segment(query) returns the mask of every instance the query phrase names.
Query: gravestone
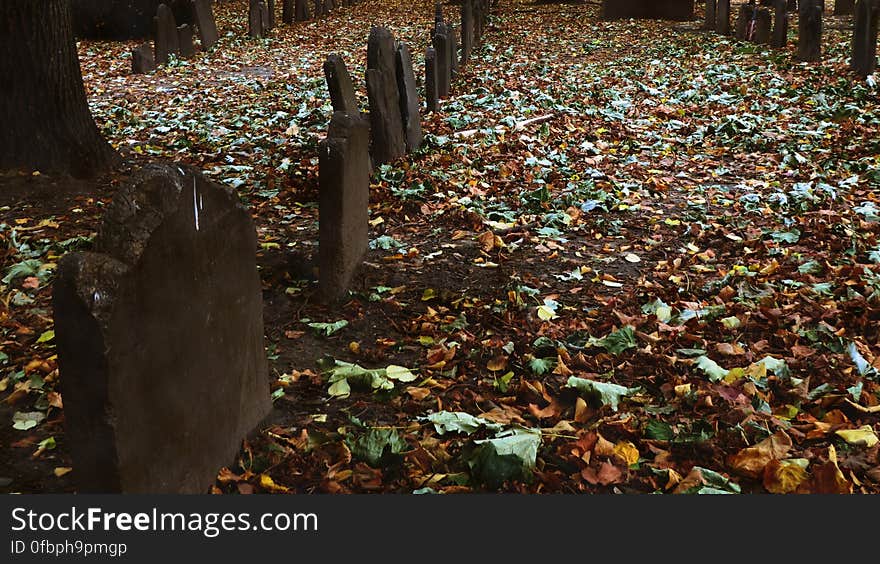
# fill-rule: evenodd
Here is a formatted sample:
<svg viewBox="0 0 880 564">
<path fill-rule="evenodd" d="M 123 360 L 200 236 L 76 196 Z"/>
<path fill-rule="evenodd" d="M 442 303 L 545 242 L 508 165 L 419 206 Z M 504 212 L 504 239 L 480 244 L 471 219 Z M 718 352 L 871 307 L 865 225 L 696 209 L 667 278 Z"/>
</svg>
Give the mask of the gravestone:
<svg viewBox="0 0 880 564">
<path fill-rule="evenodd" d="M 261 26 L 261 36 L 265 36 L 267 32 L 271 30 L 270 19 L 270 12 L 267 4 L 267 0 L 260 0 L 259 5 L 260 10 Z"/>
<path fill-rule="evenodd" d="M 335 5 L 333 0 L 324 0 L 323 12 L 324 14 L 328 14 L 335 9 Z"/>
<path fill-rule="evenodd" d="M 445 23 L 440 23 L 437 27 L 433 40 L 433 47 L 435 51 L 435 58 L 437 73 L 437 89 L 439 98 L 444 99 L 449 96 L 451 83 L 451 66 L 450 55 L 451 51 L 448 32 Z"/>
<path fill-rule="evenodd" d="M 787 45 L 788 25 L 788 17 L 787 0 L 776 0 L 774 8 L 774 22 L 771 40 L 771 47 L 776 48 L 783 48 Z"/>
<path fill-rule="evenodd" d="M 857 0 L 854 11 L 854 28 L 852 42 L 852 51 L 850 65 L 853 71 L 859 76 L 864 78 L 873 73 L 877 65 L 878 17 L 880 13 L 880 5 L 873 4 L 872 0 Z"/>
<path fill-rule="evenodd" d="M 706 30 L 713 31 L 716 29 L 716 0 L 706 0 L 705 3 L 704 22 L 704 26 Z"/>
<path fill-rule="evenodd" d="M 834 16 L 853 15 L 855 12 L 855 8 L 856 0 L 835 0 L 834 5 L 833 14 Z"/>
<path fill-rule="evenodd" d="M 330 54 L 323 64 L 323 68 L 334 112 L 340 112 L 354 116 L 359 115 L 359 107 L 352 80 L 344 62 L 341 56 L 337 54 Z"/>
<path fill-rule="evenodd" d="M 747 5 L 741 5 L 737 20 L 735 36 L 739 41 L 749 41 L 758 44 L 769 44 L 772 25 L 772 19 L 770 13 L 766 8 Z"/>
<path fill-rule="evenodd" d="M 753 42 L 760 45 L 769 45 L 771 41 L 772 25 L 773 18 L 770 12 L 767 8 L 759 8 L 755 16 L 754 29 L 754 33 L 752 39 Z"/>
<path fill-rule="evenodd" d="M 270 30 L 274 28 L 276 24 L 275 13 L 275 0 L 266 0 L 266 4 L 267 20 L 266 24 L 265 29 Z"/>
<path fill-rule="evenodd" d="M 65 411 L 66 442 L 70 450 L 79 493 L 207 493 L 219 469 L 233 462 L 243 440 L 271 409 L 263 331 L 261 283 L 254 258 L 257 241 L 253 220 L 232 190 L 210 182 L 192 168 L 170 164 L 150 164 L 117 192 L 107 210 L 92 252 L 70 253 L 60 260 L 53 291 L 55 334 Z"/>
<path fill-rule="evenodd" d="M 137 74 L 146 74 L 154 71 L 156 67 L 152 47 L 149 43 L 144 43 L 133 49 L 131 54 L 132 58 L 132 73 Z"/>
<path fill-rule="evenodd" d="M 362 261 L 368 246 L 368 224 L 370 168 L 369 149 L 369 129 L 367 123 L 356 115 L 334 112 L 330 122 L 327 138 L 319 144 L 319 290 L 323 300 L 327 302 L 334 302 L 347 295 L 353 275 Z"/>
<path fill-rule="evenodd" d="M 716 9 L 716 32 L 721 35 L 730 35 L 730 0 L 717 0 Z"/>
<path fill-rule="evenodd" d="M 611 20 L 630 18 L 658 19 L 684 21 L 693 19 L 694 7 L 694 0 L 602 0 L 601 19 Z"/>
<path fill-rule="evenodd" d="M 323 0 L 314 0 L 313 7 L 313 17 L 316 19 L 323 15 Z"/>
<path fill-rule="evenodd" d="M 294 20 L 294 14 L 295 10 L 294 5 L 294 0 L 282 0 L 282 22 L 286 24 L 291 24 Z"/>
<path fill-rule="evenodd" d="M 368 40 L 366 82 L 369 106 L 371 145 L 370 152 L 375 166 L 390 162 L 404 155 L 406 150 L 403 125 L 400 110 L 400 103 L 397 85 L 394 40 L 390 32 L 384 27 L 372 27 Z"/>
<path fill-rule="evenodd" d="M 407 152 L 415 151 L 421 146 L 423 135 L 420 120 L 420 106 L 410 50 L 406 44 L 400 43 L 396 50 L 396 73 L 400 102 L 400 110 L 404 127 L 405 143 Z"/>
<path fill-rule="evenodd" d="M 164 4 L 160 4 L 157 9 L 157 14 L 154 19 L 155 35 L 154 45 L 155 53 L 155 61 L 157 65 L 163 65 L 168 63 L 170 55 L 179 53 L 179 46 L 177 28 L 173 13 L 168 6 Z"/>
<path fill-rule="evenodd" d="M 180 56 L 183 58 L 190 58 L 195 55 L 195 49 L 193 41 L 193 30 L 187 23 L 177 27 L 177 30 Z"/>
<path fill-rule="evenodd" d="M 819 61 L 821 57 L 821 47 L 823 28 L 823 5 L 822 0 L 799 0 L 798 4 L 799 12 L 799 21 L 797 58 L 802 61 L 809 62 Z"/>
<path fill-rule="evenodd" d="M 442 2 L 435 2 L 434 9 L 435 7 L 434 22 L 434 26 L 433 30 L 435 34 L 436 33 L 439 25 L 444 23 L 443 9 Z"/>
<path fill-rule="evenodd" d="M 470 59 L 473 47 L 474 24 L 473 17 L 473 0 L 463 0 L 461 6 L 461 44 L 462 48 L 461 52 L 460 65 L 463 66 L 467 65 Z"/>
<path fill-rule="evenodd" d="M 308 4 L 308 0 L 295 0 L 295 5 L 294 15 L 295 21 L 301 22 L 302 21 L 307 21 L 309 18 Z"/>
<path fill-rule="evenodd" d="M 248 21 L 248 28 L 249 36 L 253 38 L 261 38 L 264 34 L 263 24 L 264 20 L 264 14 L 263 3 L 259 0 L 250 0 L 249 4 Z"/>
<path fill-rule="evenodd" d="M 201 41 L 202 49 L 206 51 L 210 50 L 218 40 L 218 34 L 210 0 L 193 0 L 193 12 L 195 17 L 195 21 Z"/>
<path fill-rule="evenodd" d="M 425 89 L 426 107 L 428 112 L 436 112 L 438 108 L 437 70 L 436 59 L 436 53 L 433 47 L 427 47 L 425 54 Z"/>
<path fill-rule="evenodd" d="M 451 76 L 457 76 L 459 71 L 458 44 L 458 32 L 454 27 L 448 26 L 449 45 L 450 51 L 449 59 L 450 63 L 450 72 Z"/>
</svg>

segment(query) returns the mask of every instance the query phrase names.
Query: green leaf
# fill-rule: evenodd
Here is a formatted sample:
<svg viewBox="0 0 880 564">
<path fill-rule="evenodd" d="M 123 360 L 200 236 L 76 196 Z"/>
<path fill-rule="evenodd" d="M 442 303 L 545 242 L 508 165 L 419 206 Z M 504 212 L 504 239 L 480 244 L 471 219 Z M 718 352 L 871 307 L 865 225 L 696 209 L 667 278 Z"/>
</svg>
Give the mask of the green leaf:
<svg viewBox="0 0 880 564">
<path fill-rule="evenodd" d="M 565 387 L 575 388 L 581 393 L 596 399 L 603 405 L 607 405 L 611 407 L 613 411 L 617 411 L 620 399 L 638 390 L 638 388 L 629 388 L 616 384 L 599 382 L 588 379 L 570 376 Z"/>
<path fill-rule="evenodd" d="M 29 259 L 13 265 L 7 269 L 7 274 L 2 280 L 2 284 L 9 284 L 19 278 L 34 276 L 38 276 L 40 273 L 41 261 L 36 259 Z"/>
<path fill-rule="evenodd" d="M 619 354 L 624 351 L 637 346 L 633 327 L 626 326 L 621 329 L 611 333 L 600 341 L 600 345 L 612 354 Z"/>
<path fill-rule="evenodd" d="M 645 430 L 645 434 L 647 438 L 657 440 L 663 440 L 668 441 L 674 438 L 675 434 L 672 428 L 668 423 L 658 420 L 651 419 L 646 425 Z"/>
<path fill-rule="evenodd" d="M 52 450 L 56 448 L 56 442 L 53 436 L 43 440 L 38 443 L 38 448 L 44 450 Z"/>
<path fill-rule="evenodd" d="M 480 482 L 492 488 L 498 487 L 507 480 L 522 478 L 528 478 L 535 467 L 538 449 L 541 443 L 541 433 L 538 429 L 515 428 L 503 432 L 493 439 L 474 441 L 478 447 L 469 459 L 468 463 L 475 478 Z"/>
<path fill-rule="evenodd" d="M 797 229 L 792 229 L 791 231 L 785 232 L 774 232 L 770 234 L 771 237 L 775 242 L 780 243 L 784 242 L 794 244 L 792 243 L 797 243 L 802 233 Z"/>
<path fill-rule="evenodd" d="M 41 334 L 41 336 L 37 339 L 36 343 L 42 343 L 50 341 L 54 339 L 55 335 L 54 330 L 47 330 Z"/>
<path fill-rule="evenodd" d="M 408 369 L 404 367 L 395 365 L 389 365 L 386 369 L 386 377 L 392 380 L 396 380 L 402 382 L 410 382 L 416 380 L 417 376 Z"/>
<path fill-rule="evenodd" d="M 332 323 L 324 323 L 316 322 L 306 324 L 311 328 L 315 330 L 318 334 L 322 334 L 325 336 L 330 336 L 337 332 L 349 324 L 348 320 L 340 320 Z"/>
<path fill-rule="evenodd" d="M 405 451 L 407 447 L 406 442 L 395 429 L 382 429 L 372 428 L 353 439 L 350 435 L 344 440 L 351 450 L 353 456 L 358 459 L 363 460 L 372 466 L 377 467 L 381 463 L 385 465 L 399 461 L 399 454 Z"/>
<path fill-rule="evenodd" d="M 441 435 L 450 432 L 461 432 L 469 435 L 481 428 L 485 428 L 491 431 L 496 432 L 501 430 L 503 426 L 485 419 L 473 416 L 464 412 L 455 412 L 444 411 L 431 414 L 425 417 L 420 417 L 419 420 L 426 420 L 434 424 L 435 430 Z"/>
<path fill-rule="evenodd" d="M 45 414 L 41 412 L 15 412 L 13 416 L 13 428 L 20 430 L 28 430 L 36 426 L 46 418 Z"/>
<path fill-rule="evenodd" d="M 698 466 L 694 466 L 692 470 L 699 472 L 703 483 L 686 490 L 684 494 L 737 494 L 742 492 L 740 486 L 717 472 Z"/>
<path fill-rule="evenodd" d="M 556 359 L 552 357 L 546 357 L 542 358 L 534 357 L 528 363 L 531 371 L 536 375 L 541 375 L 549 372 L 554 369 L 556 363 Z"/>
<path fill-rule="evenodd" d="M 710 382 L 717 382 L 724 379 L 730 371 L 720 366 L 713 360 L 706 356 L 701 356 L 696 358 L 695 365 L 709 377 Z"/>
</svg>

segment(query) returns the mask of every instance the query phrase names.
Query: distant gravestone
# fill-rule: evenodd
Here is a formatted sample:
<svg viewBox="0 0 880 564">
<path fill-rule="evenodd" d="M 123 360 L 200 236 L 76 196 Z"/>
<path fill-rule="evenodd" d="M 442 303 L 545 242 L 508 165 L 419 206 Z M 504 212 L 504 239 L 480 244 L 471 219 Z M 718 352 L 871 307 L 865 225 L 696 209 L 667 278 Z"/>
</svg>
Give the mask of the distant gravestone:
<svg viewBox="0 0 880 564">
<path fill-rule="evenodd" d="M 473 0 L 463 0 L 461 6 L 461 52 L 460 65 L 463 66 L 467 65 L 470 59 L 473 47 L 474 36 L 473 5 Z"/>
<path fill-rule="evenodd" d="M 437 1 L 439 2 L 435 2 L 434 9 L 435 7 L 434 24 L 434 32 L 435 34 L 440 24 L 444 23 L 444 19 L 442 2 Z"/>
<path fill-rule="evenodd" d="M 324 0 L 323 13 L 328 14 L 335 9 L 335 4 L 333 0 Z"/>
<path fill-rule="evenodd" d="M 368 246 L 368 224 L 370 168 L 369 147 L 369 129 L 367 123 L 358 116 L 335 111 L 330 122 L 327 138 L 319 145 L 319 292 L 326 302 L 335 302 L 347 294 L 353 275 L 362 261 Z"/>
<path fill-rule="evenodd" d="M 755 16 L 754 27 L 754 33 L 752 39 L 753 42 L 760 45 L 769 45 L 771 41 L 772 25 L 773 18 L 770 12 L 767 8 L 759 8 Z"/>
<path fill-rule="evenodd" d="M 137 74 L 146 74 L 154 71 L 156 67 L 152 46 L 148 43 L 144 43 L 133 49 L 131 54 L 132 58 L 132 73 Z"/>
<path fill-rule="evenodd" d="M 433 46 L 435 53 L 435 57 L 437 73 L 437 83 L 438 97 L 444 99 L 448 97 L 450 93 L 451 79 L 451 67 L 450 54 L 451 52 L 448 31 L 445 24 L 442 23 L 438 25 L 433 38 Z"/>
<path fill-rule="evenodd" d="M 366 82 L 369 105 L 371 144 L 371 153 L 374 165 L 390 162 L 404 155 L 406 150 L 396 75 L 394 40 L 390 32 L 384 27 L 372 27 L 368 40 Z"/>
<path fill-rule="evenodd" d="M 313 17 L 316 19 L 323 15 L 323 0 L 314 0 L 313 7 Z"/>
<path fill-rule="evenodd" d="M 233 191 L 208 181 L 192 168 L 154 163 L 144 168 L 113 197 L 91 252 L 73 253 L 61 258 L 53 291 L 55 334 L 65 407 L 66 441 L 72 457 L 78 492 L 139 493 L 207 493 L 219 469 L 232 463 L 244 437 L 256 427 L 271 408 L 263 330 L 261 284 L 255 261 L 256 233 L 252 219 Z"/>
<path fill-rule="evenodd" d="M 187 23 L 177 27 L 177 29 L 180 57 L 184 58 L 192 58 L 195 54 L 195 49 L 193 41 L 193 30 Z"/>
<path fill-rule="evenodd" d="M 266 0 L 266 7 L 267 19 L 265 28 L 268 30 L 274 29 L 276 22 L 275 0 Z"/>
<path fill-rule="evenodd" d="M 776 48 L 783 48 L 787 45 L 788 25 L 788 19 L 787 0 L 776 0 L 774 7 L 774 22 L 771 40 L 771 47 Z"/>
<path fill-rule="evenodd" d="M 823 28 L 823 0 L 799 0 L 798 4 L 799 12 L 798 43 L 797 58 L 802 61 L 809 62 L 815 62 L 821 60 L 821 47 Z"/>
<path fill-rule="evenodd" d="M 259 38 L 264 35 L 264 31 L 263 27 L 264 17 L 263 3 L 258 0 L 250 0 L 249 4 L 248 21 L 248 31 L 251 38 Z"/>
<path fill-rule="evenodd" d="M 425 55 L 425 89 L 426 107 L 428 112 L 436 112 L 438 108 L 437 70 L 436 59 L 436 53 L 433 47 L 427 47 Z"/>
<path fill-rule="evenodd" d="M 403 122 L 406 149 L 409 153 L 416 150 L 421 146 L 423 135 L 420 120 L 420 106 L 410 50 L 406 44 L 400 43 L 396 51 L 396 73 L 400 102 L 400 110 Z"/>
<path fill-rule="evenodd" d="M 352 80 L 344 62 L 341 56 L 337 54 L 331 54 L 327 58 L 323 65 L 323 68 L 334 112 L 340 112 L 354 116 L 359 115 L 359 107 Z"/>
<path fill-rule="evenodd" d="M 157 9 L 157 14 L 154 19 L 155 35 L 154 45 L 155 51 L 155 61 L 157 65 L 163 65 L 168 63 L 170 55 L 179 53 L 179 45 L 177 27 L 173 13 L 169 7 L 164 4 L 160 4 Z"/>
<path fill-rule="evenodd" d="M 850 65 L 853 71 L 859 76 L 864 78 L 873 73 L 877 66 L 878 18 L 880 11 L 880 5 L 873 4 L 871 0 L 857 0 L 854 9 L 854 28 L 852 40 L 852 51 Z"/>
<path fill-rule="evenodd" d="M 716 32 L 721 35 L 730 35 L 730 0 L 717 0 L 716 9 Z"/>
<path fill-rule="evenodd" d="M 201 41 L 202 50 L 210 50 L 218 40 L 218 34 L 210 0 L 193 0 L 193 12 L 195 17 L 195 21 Z"/>
<path fill-rule="evenodd" d="M 716 29 L 716 0 L 705 0 L 704 27 L 706 30 L 713 31 Z"/>
<path fill-rule="evenodd" d="M 694 6 L 694 0 L 602 0 L 601 18 L 609 20 L 631 18 L 665 19 L 670 20 L 685 21 L 693 18 Z"/>
<path fill-rule="evenodd" d="M 856 0 L 835 0 L 834 4 L 833 13 L 834 16 L 853 15 L 855 12 L 855 8 Z"/>
<path fill-rule="evenodd" d="M 308 4 L 308 0 L 295 0 L 295 11 L 294 16 L 296 21 L 307 21 L 309 18 Z"/>
<path fill-rule="evenodd" d="M 289 24 L 293 23 L 295 10 L 294 4 L 294 0 L 282 0 L 282 23 Z"/>
<path fill-rule="evenodd" d="M 449 57 L 450 65 L 450 70 L 451 76 L 457 76 L 459 71 L 458 44 L 458 33 L 456 29 L 450 26 L 448 28 L 449 43 L 450 53 Z"/>
</svg>

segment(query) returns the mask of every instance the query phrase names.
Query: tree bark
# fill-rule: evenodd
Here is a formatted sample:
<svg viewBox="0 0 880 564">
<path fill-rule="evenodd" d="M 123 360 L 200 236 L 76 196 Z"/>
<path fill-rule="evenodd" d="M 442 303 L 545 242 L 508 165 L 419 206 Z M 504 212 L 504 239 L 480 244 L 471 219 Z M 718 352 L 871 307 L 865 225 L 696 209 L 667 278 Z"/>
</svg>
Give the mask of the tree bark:
<svg viewBox="0 0 880 564">
<path fill-rule="evenodd" d="M 69 0 L 1 0 L 0 6 L 0 115 L 3 125 L 0 129 L 0 170 L 24 170 L 89 177 L 109 169 L 119 157 L 101 135 L 93 119 L 88 106 L 72 30 Z"/>
</svg>

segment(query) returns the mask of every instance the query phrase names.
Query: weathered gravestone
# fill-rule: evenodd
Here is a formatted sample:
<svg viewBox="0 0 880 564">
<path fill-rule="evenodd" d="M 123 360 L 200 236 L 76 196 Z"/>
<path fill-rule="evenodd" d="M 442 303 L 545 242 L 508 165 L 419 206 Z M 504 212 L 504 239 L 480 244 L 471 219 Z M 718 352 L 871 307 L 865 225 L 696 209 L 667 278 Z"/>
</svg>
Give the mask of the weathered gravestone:
<svg viewBox="0 0 880 564">
<path fill-rule="evenodd" d="M 441 2 L 435 2 L 434 9 L 435 7 L 434 22 L 434 32 L 436 33 L 437 29 L 440 24 L 444 23 L 443 7 Z"/>
<path fill-rule="evenodd" d="M 774 22 L 771 40 L 771 47 L 776 48 L 781 48 L 785 47 L 787 43 L 788 27 L 788 19 L 787 0 L 776 0 L 774 8 Z"/>
<path fill-rule="evenodd" d="M 273 29 L 276 23 L 275 16 L 275 0 L 266 0 L 266 14 L 267 18 L 265 24 L 265 29 Z"/>
<path fill-rule="evenodd" d="M 264 3 L 260 0 L 250 0 L 249 4 L 248 21 L 248 31 L 251 38 L 262 38 L 265 34 L 265 24 L 267 17 L 267 11 Z"/>
<path fill-rule="evenodd" d="M 835 0 L 834 5 L 833 11 L 833 15 L 837 16 L 848 15 L 853 15 L 855 12 L 855 8 L 856 0 Z"/>
<path fill-rule="evenodd" d="M 823 28 L 823 0 L 798 0 L 799 14 L 798 45 L 797 58 L 802 61 L 813 62 L 821 60 L 821 47 Z"/>
<path fill-rule="evenodd" d="M 328 14 L 335 9 L 335 4 L 333 0 L 324 0 L 323 12 L 324 14 Z"/>
<path fill-rule="evenodd" d="M 459 71 L 458 46 L 458 32 L 454 27 L 448 26 L 449 47 L 450 51 L 449 59 L 450 63 L 450 72 L 451 76 L 457 76 Z"/>
<path fill-rule="evenodd" d="M 404 129 L 406 149 L 409 153 L 416 150 L 421 146 L 423 135 L 420 120 L 420 106 L 410 50 L 406 44 L 400 43 L 396 50 L 396 73 L 400 102 L 400 108 Z"/>
<path fill-rule="evenodd" d="M 192 168 L 153 163 L 140 171 L 112 199 L 92 251 L 68 254 L 60 260 L 53 295 L 57 350 L 65 404 L 66 439 L 74 462 L 74 474 L 80 492 L 165 493 L 206 493 L 220 468 L 233 462 L 243 438 L 258 425 L 271 408 L 264 346 L 261 285 L 255 262 L 256 234 L 252 219 L 234 192 L 209 181 Z"/>
<path fill-rule="evenodd" d="M 436 112 L 438 108 L 437 68 L 436 61 L 436 52 L 434 48 L 428 47 L 425 53 L 425 89 L 426 107 L 428 112 Z"/>
<path fill-rule="evenodd" d="M 465 66 L 469 61 L 472 53 L 474 37 L 473 4 L 473 0 L 463 0 L 461 6 L 461 54 L 460 65 Z"/>
<path fill-rule="evenodd" d="M 154 43 L 155 54 L 154 59 L 157 65 L 163 65 L 168 63 L 170 55 L 175 55 L 179 54 L 179 44 L 177 28 L 173 13 L 168 6 L 164 4 L 160 4 L 157 9 L 157 14 L 154 19 L 155 36 Z"/>
<path fill-rule="evenodd" d="M 337 54 L 329 54 L 323 65 L 324 73 L 334 112 L 340 112 L 354 116 L 360 115 L 359 107 L 352 80 L 342 57 Z"/>
<path fill-rule="evenodd" d="M 322 298 L 328 302 L 334 302 L 347 295 L 353 275 L 361 263 L 368 246 L 368 222 L 370 169 L 368 124 L 357 115 L 334 112 L 330 122 L 327 138 L 319 144 L 319 288 Z"/>
<path fill-rule="evenodd" d="M 852 51 L 850 65 L 854 72 L 861 77 L 864 78 L 873 73 L 877 65 L 878 17 L 880 13 L 880 5 L 874 3 L 874 0 L 857 0 L 854 11 L 854 28 L 852 42 Z"/>
<path fill-rule="evenodd" d="M 437 26 L 433 39 L 433 46 L 435 53 L 435 58 L 437 73 L 437 83 L 438 97 L 444 99 L 448 97 L 450 93 L 451 83 L 451 66 L 450 55 L 451 51 L 448 31 L 445 23 L 440 22 Z"/>
<path fill-rule="evenodd" d="M 177 27 L 179 50 L 181 58 L 190 58 L 195 55 L 195 49 L 193 41 L 193 30 L 187 23 Z"/>
<path fill-rule="evenodd" d="M 295 0 L 295 11 L 294 16 L 296 21 L 307 21 L 309 18 L 308 4 L 308 0 Z"/>
<path fill-rule="evenodd" d="M 705 0 L 704 23 L 704 27 L 706 30 L 713 31 L 716 29 L 716 0 Z"/>
<path fill-rule="evenodd" d="M 323 0 L 314 0 L 313 7 L 313 17 L 316 19 L 323 15 Z"/>
<path fill-rule="evenodd" d="M 201 42 L 202 49 L 206 51 L 210 50 L 218 40 L 218 34 L 210 0 L 193 0 L 193 11 L 196 24 Z"/>
<path fill-rule="evenodd" d="M 282 23 L 289 24 L 293 23 L 295 10 L 294 0 L 282 0 Z"/>
<path fill-rule="evenodd" d="M 662 19 L 684 21 L 693 19 L 694 7 L 694 0 L 602 0 L 601 18 L 611 20 L 629 18 Z"/>
<path fill-rule="evenodd" d="M 372 27 L 368 40 L 366 82 L 369 105 L 371 144 L 370 152 L 375 166 L 393 161 L 405 154 L 406 147 L 397 85 L 394 40 L 390 32 L 384 27 Z"/>
<path fill-rule="evenodd" d="M 132 61 L 132 73 L 137 74 L 146 74 L 154 71 L 156 67 L 152 47 L 149 43 L 143 43 L 131 51 Z"/>
<path fill-rule="evenodd" d="M 730 0 L 717 0 L 716 9 L 716 32 L 721 35 L 730 35 Z"/>
<path fill-rule="evenodd" d="M 756 6 L 741 5 L 737 20 L 735 35 L 738 40 L 743 41 L 748 41 L 760 44 L 769 44 L 772 24 L 772 19 L 768 9 Z"/>
</svg>

